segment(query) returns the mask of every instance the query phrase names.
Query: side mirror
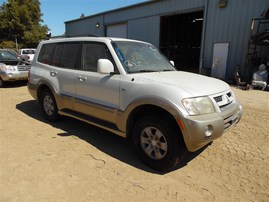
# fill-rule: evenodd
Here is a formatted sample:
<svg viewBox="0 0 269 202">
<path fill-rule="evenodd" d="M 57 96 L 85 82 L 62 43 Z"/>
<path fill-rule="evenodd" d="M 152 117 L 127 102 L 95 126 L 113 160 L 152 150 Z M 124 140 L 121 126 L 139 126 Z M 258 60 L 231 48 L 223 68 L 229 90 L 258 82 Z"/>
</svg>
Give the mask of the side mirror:
<svg viewBox="0 0 269 202">
<path fill-rule="evenodd" d="M 173 65 L 171 66 L 175 66 L 175 65 L 174 61 L 171 60 L 170 63 Z"/>
<path fill-rule="evenodd" d="M 114 72 L 114 67 L 111 61 L 107 59 L 99 59 L 97 65 L 97 72 L 101 74 L 111 74 L 109 73 Z"/>
</svg>

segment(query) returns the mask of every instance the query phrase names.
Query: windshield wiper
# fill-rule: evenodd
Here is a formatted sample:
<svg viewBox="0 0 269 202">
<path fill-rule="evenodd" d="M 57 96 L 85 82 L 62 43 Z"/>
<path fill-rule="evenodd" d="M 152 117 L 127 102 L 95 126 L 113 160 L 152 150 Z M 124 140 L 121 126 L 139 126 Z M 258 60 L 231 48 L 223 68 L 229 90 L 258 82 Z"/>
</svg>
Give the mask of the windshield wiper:
<svg viewBox="0 0 269 202">
<path fill-rule="evenodd" d="M 148 70 L 142 69 L 144 70 L 139 70 L 139 72 L 156 72 L 156 70 Z"/>
<path fill-rule="evenodd" d="M 143 70 L 132 71 L 129 73 L 136 73 L 149 72 L 158 72 L 155 70 L 151 70 L 141 69 Z"/>
<path fill-rule="evenodd" d="M 173 69 L 164 69 L 161 71 L 176 71 Z"/>
</svg>

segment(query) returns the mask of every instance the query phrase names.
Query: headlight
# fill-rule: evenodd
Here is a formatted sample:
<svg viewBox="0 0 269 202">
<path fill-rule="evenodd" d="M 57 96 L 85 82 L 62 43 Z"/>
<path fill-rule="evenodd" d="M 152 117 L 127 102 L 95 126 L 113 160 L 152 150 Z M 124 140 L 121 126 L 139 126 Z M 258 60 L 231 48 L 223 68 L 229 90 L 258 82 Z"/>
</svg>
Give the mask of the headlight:
<svg viewBox="0 0 269 202">
<path fill-rule="evenodd" d="M 6 70 L 6 65 L 2 63 L 0 63 L 0 70 Z"/>
<path fill-rule="evenodd" d="M 190 116 L 191 115 L 199 115 L 213 113 L 215 112 L 215 109 L 213 104 L 209 97 L 196 97 L 198 98 L 193 98 L 183 99 L 182 102 L 183 105 L 186 109 Z"/>
<path fill-rule="evenodd" d="M 13 71 L 17 69 L 13 66 L 8 66 L 2 63 L 0 63 L 0 70 L 4 70 L 2 71 L 8 70 Z"/>
</svg>

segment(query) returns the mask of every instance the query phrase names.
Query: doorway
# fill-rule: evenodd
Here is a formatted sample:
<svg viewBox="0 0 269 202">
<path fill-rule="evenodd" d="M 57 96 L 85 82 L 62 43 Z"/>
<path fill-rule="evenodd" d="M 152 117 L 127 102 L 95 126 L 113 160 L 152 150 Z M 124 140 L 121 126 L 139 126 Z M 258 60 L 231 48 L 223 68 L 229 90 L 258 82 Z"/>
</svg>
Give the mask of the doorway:
<svg viewBox="0 0 269 202">
<path fill-rule="evenodd" d="M 201 44 L 203 23 L 203 11 L 195 12 L 184 14 L 165 16 L 161 17 L 160 47 L 161 52 L 166 55 L 169 60 L 173 60 L 177 69 L 182 71 L 186 71 L 190 72 L 199 73 L 199 69 Z"/>
</svg>

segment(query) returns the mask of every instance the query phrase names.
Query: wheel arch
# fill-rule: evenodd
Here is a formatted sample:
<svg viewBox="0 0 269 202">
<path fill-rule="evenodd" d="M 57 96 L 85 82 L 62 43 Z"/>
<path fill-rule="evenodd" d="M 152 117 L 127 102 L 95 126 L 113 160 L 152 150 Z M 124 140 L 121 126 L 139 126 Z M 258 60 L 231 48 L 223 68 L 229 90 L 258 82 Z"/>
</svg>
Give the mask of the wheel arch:
<svg viewBox="0 0 269 202">
<path fill-rule="evenodd" d="M 172 124 L 172 125 L 177 131 L 179 135 L 183 138 L 182 132 L 180 128 L 177 123 L 176 119 L 174 117 L 170 112 L 163 108 L 162 107 L 151 104 L 146 104 L 138 106 L 132 110 L 128 117 L 126 128 L 126 134 L 127 138 L 132 138 L 132 131 L 135 124 L 138 119 L 144 116 L 157 116 L 161 117 L 167 121 Z"/>
<path fill-rule="evenodd" d="M 50 85 L 47 83 L 42 81 L 40 82 L 39 82 L 37 90 L 37 99 L 39 104 L 41 100 L 41 95 L 43 91 L 47 89 L 48 90 L 51 92 L 56 100 L 57 104 L 58 102 L 55 89 Z"/>
</svg>

